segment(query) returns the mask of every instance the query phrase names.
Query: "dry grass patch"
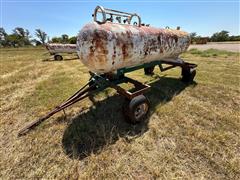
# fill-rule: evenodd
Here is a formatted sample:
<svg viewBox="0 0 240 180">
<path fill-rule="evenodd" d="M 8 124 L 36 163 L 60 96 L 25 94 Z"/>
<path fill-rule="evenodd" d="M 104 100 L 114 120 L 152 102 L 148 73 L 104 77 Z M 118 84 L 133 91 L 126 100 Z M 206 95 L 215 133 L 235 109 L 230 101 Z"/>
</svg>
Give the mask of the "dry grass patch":
<svg viewBox="0 0 240 180">
<path fill-rule="evenodd" d="M 179 80 L 180 70 L 176 69 L 161 73 L 156 67 L 154 76 L 144 76 L 142 69 L 128 74 L 128 76 L 151 85 L 151 89 L 146 95 L 151 101 L 151 112 L 147 122 L 133 126 L 125 123 L 121 112 L 123 99 L 112 90 L 108 89 L 96 95 L 94 103 L 88 99 L 71 107 L 66 110 L 66 117 L 61 112 L 52 117 L 27 135 L 20 138 L 16 136 L 18 129 L 26 123 L 38 117 L 57 105 L 86 83 L 89 77 L 87 69 L 78 61 L 69 56 L 63 61 L 46 61 L 47 55 L 43 55 L 45 50 L 38 48 L 27 48 L 23 49 L 1 49 L 0 91 L 1 95 L 0 101 L 1 105 L 0 134 L 0 176 L 4 179 L 26 179 L 33 178 L 54 179 L 65 178 L 74 179 L 78 178 L 89 179 L 95 178 L 106 179 L 122 178 L 131 179 L 149 179 L 153 178 L 170 179 L 180 178 L 189 179 L 240 179 L 240 173 L 240 112 L 239 79 L 240 75 L 239 54 L 222 51 L 212 50 L 200 52 L 193 50 L 182 55 L 187 61 L 199 64 L 195 84 L 187 85 Z"/>
</svg>

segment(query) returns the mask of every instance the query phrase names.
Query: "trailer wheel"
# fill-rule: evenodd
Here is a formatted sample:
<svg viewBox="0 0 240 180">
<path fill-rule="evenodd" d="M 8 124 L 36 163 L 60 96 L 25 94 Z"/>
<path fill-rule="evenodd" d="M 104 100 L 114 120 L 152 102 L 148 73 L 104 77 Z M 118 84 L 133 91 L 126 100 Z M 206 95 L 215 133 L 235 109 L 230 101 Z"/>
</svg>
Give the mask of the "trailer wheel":
<svg viewBox="0 0 240 180">
<path fill-rule="evenodd" d="M 185 69 L 182 68 L 182 81 L 188 83 L 194 82 L 193 81 L 196 74 L 196 70 L 194 69 L 189 69 L 191 68 Z"/>
<path fill-rule="evenodd" d="M 60 55 L 54 55 L 54 60 L 59 60 L 57 61 L 63 60 L 63 57 Z"/>
<path fill-rule="evenodd" d="M 140 95 L 133 98 L 133 99 L 129 101 L 130 100 L 126 101 L 126 102 L 123 108 L 125 117 L 125 119 L 128 123 L 135 124 L 142 122 L 146 119 L 149 112 L 149 110 L 150 104 L 148 99 L 143 95 Z"/>
<path fill-rule="evenodd" d="M 144 71 L 145 75 L 152 75 L 154 70 L 155 66 L 150 66 L 152 67 L 148 67 L 144 68 Z"/>
</svg>

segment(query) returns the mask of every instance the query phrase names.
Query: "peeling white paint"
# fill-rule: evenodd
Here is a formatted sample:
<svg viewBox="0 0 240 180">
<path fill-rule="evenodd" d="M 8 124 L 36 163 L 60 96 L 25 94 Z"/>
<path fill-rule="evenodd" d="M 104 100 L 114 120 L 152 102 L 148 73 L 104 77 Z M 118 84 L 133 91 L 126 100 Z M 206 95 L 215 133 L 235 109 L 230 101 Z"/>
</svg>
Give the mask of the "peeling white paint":
<svg viewBox="0 0 240 180">
<path fill-rule="evenodd" d="M 105 73 L 112 72 L 118 69 L 139 65 L 145 63 L 163 59 L 177 59 L 180 53 L 186 51 L 190 43 L 190 38 L 188 33 L 179 30 L 167 29 L 163 29 L 143 26 L 139 27 L 131 25 L 117 24 L 109 22 L 101 24 L 94 22 L 85 25 L 78 35 L 77 46 L 77 50 L 80 60 L 92 71 L 98 73 Z"/>
</svg>

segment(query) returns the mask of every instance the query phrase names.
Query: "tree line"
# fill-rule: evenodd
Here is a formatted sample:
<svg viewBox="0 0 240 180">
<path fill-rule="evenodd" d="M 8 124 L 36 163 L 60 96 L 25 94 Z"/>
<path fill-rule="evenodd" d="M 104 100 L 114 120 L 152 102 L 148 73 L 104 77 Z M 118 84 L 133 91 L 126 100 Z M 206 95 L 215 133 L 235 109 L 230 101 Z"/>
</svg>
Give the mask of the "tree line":
<svg viewBox="0 0 240 180">
<path fill-rule="evenodd" d="M 25 29 L 21 27 L 17 27 L 13 29 L 11 34 L 6 33 L 5 29 L 1 27 L 0 28 L 0 47 L 17 47 L 30 46 L 37 45 L 35 46 L 43 45 L 47 43 L 61 43 L 68 44 L 66 43 L 72 44 L 76 44 L 77 37 L 76 36 L 70 37 L 66 34 L 64 34 L 59 37 L 54 37 L 50 39 L 46 32 L 40 29 L 35 29 L 34 36 L 35 37 L 31 36 L 29 30 Z"/>
<path fill-rule="evenodd" d="M 222 31 L 214 33 L 212 36 L 208 37 L 204 37 L 197 35 L 197 33 L 196 32 L 190 33 L 190 35 L 192 43 L 198 43 L 202 44 L 200 43 L 204 41 L 211 42 L 216 42 L 233 41 L 240 41 L 240 35 L 234 36 L 235 35 L 230 36 L 228 31 L 224 30 L 222 30 Z"/>
<path fill-rule="evenodd" d="M 13 29 L 11 34 L 6 33 L 5 29 L 1 27 L 0 28 L 0 47 L 15 47 L 30 46 L 34 45 L 38 46 L 39 45 L 43 45 L 46 43 L 64 43 L 64 44 L 68 43 L 72 44 L 76 44 L 77 37 L 76 36 L 70 37 L 66 34 L 64 34 L 59 37 L 54 37 L 50 39 L 46 32 L 40 29 L 35 29 L 34 36 L 34 37 L 31 36 L 29 30 L 25 29 L 21 27 L 17 27 Z M 203 37 L 198 35 L 194 32 L 190 34 L 192 41 L 192 43 L 198 43 L 202 44 L 207 42 L 209 41 L 213 42 L 232 41 L 240 41 L 240 35 L 234 36 L 230 36 L 228 31 L 224 30 L 222 30 L 222 31 L 214 33 L 212 36 L 208 37 Z"/>
</svg>

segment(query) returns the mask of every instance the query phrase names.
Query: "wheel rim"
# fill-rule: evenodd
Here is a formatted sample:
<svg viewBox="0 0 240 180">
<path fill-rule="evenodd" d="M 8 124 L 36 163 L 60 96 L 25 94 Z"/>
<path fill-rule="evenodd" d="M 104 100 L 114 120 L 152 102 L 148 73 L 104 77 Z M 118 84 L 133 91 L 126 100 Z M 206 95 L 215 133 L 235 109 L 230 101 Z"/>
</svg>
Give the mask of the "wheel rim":
<svg viewBox="0 0 240 180">
<path fill-rule="evenodd" d="M 62 59 L 61 56 L 57 55 L 56 58 L 56 60 L 61 60 Z"/>
<path fill-rule="evenodd" d="M 140 120 L 143 116 L 147 114 L 148 110 L 148 105 L 146 103 L 142 103 L 144 104 L 139 104 L 141 105 L 137 106 L 135 111 L 134 114 L 136 120 Z"/>
</svg>

